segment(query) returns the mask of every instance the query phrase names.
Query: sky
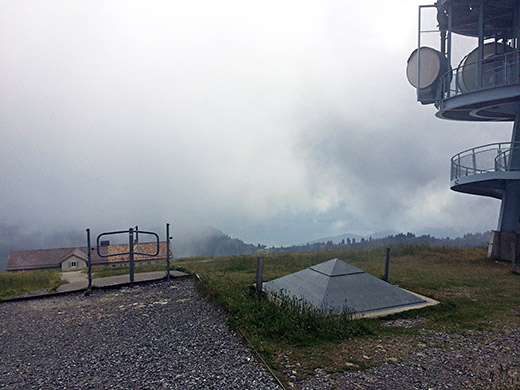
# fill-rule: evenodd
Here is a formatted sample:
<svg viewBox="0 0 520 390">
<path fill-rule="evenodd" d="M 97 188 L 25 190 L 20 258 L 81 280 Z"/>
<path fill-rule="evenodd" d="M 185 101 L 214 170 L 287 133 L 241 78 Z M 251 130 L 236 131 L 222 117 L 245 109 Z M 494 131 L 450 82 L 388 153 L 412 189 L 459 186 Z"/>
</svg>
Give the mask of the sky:
<svg viewBox="0 0 520 390">
<path fill-rule="evenodd" d="M 126 229 L 130 226 L 161 226 L 168 221 L 178 230 L 191 225 L 210 225 L 247 242 L 275 245 L 287 245 L 345 233 L 367 234 L 383 230 L 421 232 L 434 228 L 460 232 L 479 232 L 496 228 L 500 204 L 497 200 L 452 192 L 449 188 L 450 157 L 473 146 L 510 140 L 512 124 L 452 122 L 435 118 L 435 107 L 419 104 L 405 74 L 407 58 L 417 46 L 417 1 L 245 1 L 105 0 L 101 1 L 5 0 L 0 3 L 0 223 L 26 231 L 83 230 L 88 227 L 98 231 Z"/>
</svg>

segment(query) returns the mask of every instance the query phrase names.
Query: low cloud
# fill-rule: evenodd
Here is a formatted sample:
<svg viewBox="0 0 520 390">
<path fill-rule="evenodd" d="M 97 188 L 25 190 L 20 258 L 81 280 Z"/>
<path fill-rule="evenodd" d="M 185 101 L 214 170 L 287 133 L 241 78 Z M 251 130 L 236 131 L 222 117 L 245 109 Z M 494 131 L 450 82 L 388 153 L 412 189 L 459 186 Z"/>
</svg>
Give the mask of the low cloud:
<svg viewBox="0 0 520 390">
<path fill-rule="evenodd" d="M 0 76 L 0 127 L 2 134 L 0 161 L 0 220 L 32 231 L 82 229 L 116 230 L 135 225 L 210 225 L 252 243 L 289 244 L 347 231 L 418 229 L 441 224 L 487 230 L 496 210 L 496 201 L 449 193 L 449 157 L 464 149 L 484 143 L 509 140 L 511 126 L 462 124 L 435 119 L 433 107 L 420 106 L 405 78 L 405 62 L 416 43 L 416 6 L 404 0 L 389 4 L 373 1 L 352 4 L 338 1 L 270 2 L 252 4 L 230 1 L 225 5 L 204 1 L 184 3 L 110 0 L 102 3 L 71 2 L 66 4 L 46 0 L 37 4 L 24 0 L 0 3 L 0 50 L 3 54 Z M 485 212 L 471 213 L 476 206 Z"/>
</svg>

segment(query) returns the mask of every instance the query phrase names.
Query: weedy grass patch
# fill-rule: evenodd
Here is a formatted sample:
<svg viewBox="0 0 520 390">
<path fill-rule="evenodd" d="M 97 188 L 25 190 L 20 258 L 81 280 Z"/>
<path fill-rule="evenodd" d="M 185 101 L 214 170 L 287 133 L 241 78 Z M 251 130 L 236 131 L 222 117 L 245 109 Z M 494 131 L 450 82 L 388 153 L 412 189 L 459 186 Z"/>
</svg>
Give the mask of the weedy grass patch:
<svg viewBox="0 0 520 390">
<path fill-rule="evenodd" d="M 274 342 L 281 345 L 305 346 L 328 341 L 337 341 L 347 337 L 354 337 L 360 334 L 368 334 L 371 330 L 361 321 L 353 321 L 349 312 L 325 316 L 321 311 L 306 303 L 284 296 L 275 300 L 267 299 L 266 294 L 258 295 L 248 282 L 251 276 L 246 273 L 240 273 L 233 277 L 224 279 L 216 275 L 210 276 L 199 287 L 202 293 L 218 303 L 227 312 L 230 326 L 239 328 L 246 333 L 249 339 L 260 347 L 264 341 Z M 243 285 L 244 280 L 248 281 Z"/>
<path fill-rule="evenodd" d="M 26 292 L 48 289 L 52 291 L 64 283 L 60 278 L 60 270 L 39 270 L 37 271 L 29 271 L 7 272 L 0 273 L 0 298 L 11 298 L 22 294 Z"/>
</svg>

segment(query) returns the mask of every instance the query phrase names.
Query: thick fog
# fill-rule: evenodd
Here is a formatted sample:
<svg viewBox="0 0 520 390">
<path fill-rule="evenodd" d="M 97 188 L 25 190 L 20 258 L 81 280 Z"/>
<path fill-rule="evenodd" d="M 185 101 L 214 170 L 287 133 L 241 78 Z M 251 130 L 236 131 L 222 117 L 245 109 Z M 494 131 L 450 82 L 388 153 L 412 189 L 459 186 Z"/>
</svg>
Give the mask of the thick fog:
<svg viewBox="0 0 520 390">
<path fill-rule="evenodd" d="M 0 2 L 0 223 L 28 232 L 126 229 L 130 226 L 209 225 L 249 242 L 271 245 L 291 244 L 347 232 L 363 234 L 381 230 L 414 231 L 436 228 L 466 232 L 496 229 L 499 201 L 456 193 L 449 190 L 450 157 L 460 151 L 489 142 L 509 141 L 512 125 L 458 123 L 436 119 L 434 107 L 419 105 L 405 75 L 406 62 L 417 41 L 417 3 L 409 1 L 256 1 L 39 1 L 7 0 Z"/>
</svg>

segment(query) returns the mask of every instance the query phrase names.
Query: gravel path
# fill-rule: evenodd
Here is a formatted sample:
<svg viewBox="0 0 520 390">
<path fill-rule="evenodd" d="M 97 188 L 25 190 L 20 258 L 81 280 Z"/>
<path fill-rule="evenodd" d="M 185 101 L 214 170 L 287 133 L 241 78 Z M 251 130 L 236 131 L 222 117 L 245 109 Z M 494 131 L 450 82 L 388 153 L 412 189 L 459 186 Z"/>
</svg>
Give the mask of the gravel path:
<svg viewBox="0 0 520 390">
<path fill-rule="evenodd" d="M 418 343 L 411 353 L 400 361 L 391 357 L 387 363 L 362 371 L 347 371 L 343 373 L 328 374 L 322 369 L 315 370 L 315 375 L 294 384 L 294 388 L 303 390 L 326 389 L 379 389 L 383 390 L 412 389 L 520 389 L 520 331 L 517 327 L 513 329 L 503 328 L 493 332 L 476 332 L 466 335 L 433 332 L 424 330 L 421 339 L 425 343 Z"/>
<path fill-rule="evenodd" d="M 184 279 L 106 291 L 97 290 L 89 297 L 79 293 L 49 298 L 0 304 L 0 388 L 15 389 L 97 389 L 106 388 L 129 389 L 279 389 L 278 385 L 255 358 L 239 337 L 226 326 L 224 314 L 213 305 L 202 300 L 195 290 L 191 279 Z"/>
</svg>

